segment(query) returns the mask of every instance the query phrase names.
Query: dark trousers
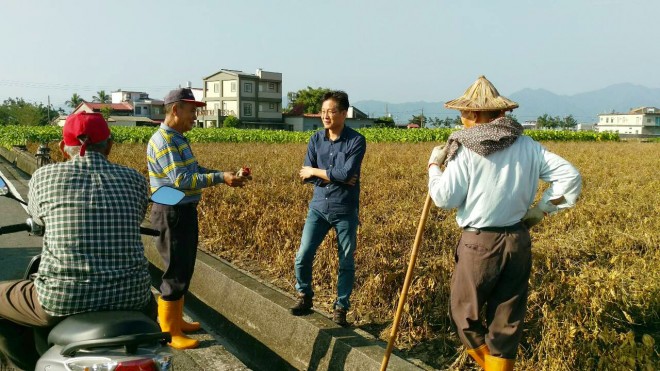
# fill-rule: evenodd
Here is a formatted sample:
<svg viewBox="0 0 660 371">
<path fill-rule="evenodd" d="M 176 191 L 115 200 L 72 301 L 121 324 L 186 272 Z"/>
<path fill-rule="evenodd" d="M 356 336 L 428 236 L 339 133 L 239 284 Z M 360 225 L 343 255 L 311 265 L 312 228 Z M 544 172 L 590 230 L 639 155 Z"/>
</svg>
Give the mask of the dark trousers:
<svg viewBox="0 0 660 371">
<path fill-rule="evenodd" d="M 0 350 L 15 367 L 25 370 L 33 370 L 40 356 L 35 344 L 34 327 L 47 330 L 63 320 L 67 316 L 52 316 L 45 312 L 38 300 L 37 291 L 32 281 L 28 280 L 17 280 L 13 281 L 0 282 Z M 156 320 L 156 303 L 152 295 L 152 300 L 141 311 L 154 320 Z"/>
<path fill-rule="evenodd" d="M 456 250 L 456 264 L 451 283 L 450 312 L 458 335 L 462 343 L 470 350 L 486 344 L 493 356 L 514 360 L 522 334 L 523 323 L 526 310 L 528 290 L 528 281 L 531 270 L 531 239 L 528 231 L 523 225 L 502 232 L 484 231 L 464 231 Z M 480 313 L 485 304 L 485 322 Z"/>
<path fill-rule="evenodd" d="M 161 235 L 156 238 L 156 245 L 164 264 L 164 271 L 160 288 L 162 300 L 175 301 L 181 299 L 188 290 L 195 266 L 198 242 L 198 224 L 197 203 L 171 206 L 153 204 L 151 212 L 151 222 L 153 228 L 161 231 Z"/>
</svg>

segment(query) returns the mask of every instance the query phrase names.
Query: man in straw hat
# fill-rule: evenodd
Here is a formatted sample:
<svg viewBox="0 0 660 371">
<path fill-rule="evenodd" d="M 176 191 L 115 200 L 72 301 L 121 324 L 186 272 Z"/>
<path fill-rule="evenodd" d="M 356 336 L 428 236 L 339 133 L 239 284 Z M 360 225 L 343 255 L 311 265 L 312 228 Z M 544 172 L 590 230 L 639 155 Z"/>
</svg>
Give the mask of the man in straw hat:
<svg viewBox="0 0 660 371">
<path fill-rule="evenodd" d="M 522 330 L 528 292 L 528 280 L 531 268 L 531 243 L 529 228 L 539 223 L 545 216 L 574 205 L 581 191 L 581 177 L 577 170 L 568 162 L 523 134 L 523 126 L 504 115 L 507 111 L 517 108 L 518 104 L 502 96 L 485 77 L 481 76 L 460 98 L 447 102 L 445 107 L 459 110 L 465 129 L 451 134 L 445 147 L 435 147 L 428 162 L 429 180 L 429 194 L 437 206 L 446 209 L 457 208 L 456 222 L 464 230 L 455 252 L 456 265 L 452 276 L 450 300 L 451 317 L 459 337 L 473 359 L 486 370 L 512 370 Z M 539 179 L 551 183 L 539 202 L 532 208 Z M 485 323 L 479 315 L 485 304 Z"/>
</svg>

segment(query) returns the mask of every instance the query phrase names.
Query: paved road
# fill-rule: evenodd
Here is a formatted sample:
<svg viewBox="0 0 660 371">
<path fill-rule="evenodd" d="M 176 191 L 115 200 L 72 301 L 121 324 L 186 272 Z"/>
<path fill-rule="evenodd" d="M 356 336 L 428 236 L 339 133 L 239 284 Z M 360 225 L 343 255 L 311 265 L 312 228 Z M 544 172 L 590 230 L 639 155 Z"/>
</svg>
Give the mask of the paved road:
<svg viewBox="0 0 660 371">
<path fill-rule="evenodd" d="M 193 315 L 194 319 L 202 322 L 202 330 L 190 336 L 200 340 L 201 345 L 198 349 L 182 351 L 174 351 L 174 363 L 176 371 L 185 370 L 250 370 L 232 353 L 237 353 L 236 349 L 207 324 L 213 322 L 202 317 L 197 317 Z M 41 238 L 32 236 L 25 232 L 20 232 L 0 236 L 0 281 L 21 278 L 31 258 L 41 251 Z M 0 156 L 0 176 L 25 199 L 27 195 L 29 176 L 14 167 Z M 4 226 L 24 222 L 27 217 L 27 213 L 19 203 L 5 197 L 0 197 L 0 226 Z"/>
</svg>

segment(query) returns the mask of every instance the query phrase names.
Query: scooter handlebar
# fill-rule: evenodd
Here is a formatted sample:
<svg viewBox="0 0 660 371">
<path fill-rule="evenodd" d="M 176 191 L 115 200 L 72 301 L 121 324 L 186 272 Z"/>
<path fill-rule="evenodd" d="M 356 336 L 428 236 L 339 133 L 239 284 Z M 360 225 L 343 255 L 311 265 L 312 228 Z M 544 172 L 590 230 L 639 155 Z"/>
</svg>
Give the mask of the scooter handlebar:
<svg viewBox="0 0 660 371">
<path fill-rule="evenodd" d="M 0 235 L 9 233 L 13 233 L 23 231 L 30 231 L 31 227 L 27 224 L 26 223 L 22 223 L 20 224 L 10 225 L 2 227 L 0 227 Z"/>
</svg>

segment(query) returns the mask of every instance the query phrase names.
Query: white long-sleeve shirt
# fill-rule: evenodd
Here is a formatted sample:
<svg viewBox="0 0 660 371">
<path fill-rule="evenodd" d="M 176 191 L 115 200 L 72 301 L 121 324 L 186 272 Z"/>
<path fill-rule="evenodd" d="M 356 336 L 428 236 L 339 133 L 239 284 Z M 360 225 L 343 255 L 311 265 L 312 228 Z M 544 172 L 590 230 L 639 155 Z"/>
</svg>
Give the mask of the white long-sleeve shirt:
<svg viewBox="0 0 660 371">
<path fill-rule="evenodd" d="M 448 163 L 444 172 L 437 166 L 432 166 L 429 170 L 429 192 L 436 206 L 446 209 L 457 208 L 456 220 L 460 227 L 470 226 L 475 228 L 508 226 L 518 223 L 532 204 L 538 188 L 538 179 L 550 183 L 550 187 L 545 191 L 539 203 L 542 210 L 550 212 L 574 206 L 582 187 L 581 177 L 576 168 L 559 156 L 548 151 L 536 141 L 524 135 L 518 138 L 510 147 L 483 157 L 463 146 L 459 148 L 455 157 Z M 564 196 L 565 202 L 559 205 L 553 205 L 548 201 L 558 199 Z"/>
</svg>

